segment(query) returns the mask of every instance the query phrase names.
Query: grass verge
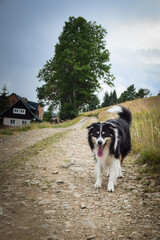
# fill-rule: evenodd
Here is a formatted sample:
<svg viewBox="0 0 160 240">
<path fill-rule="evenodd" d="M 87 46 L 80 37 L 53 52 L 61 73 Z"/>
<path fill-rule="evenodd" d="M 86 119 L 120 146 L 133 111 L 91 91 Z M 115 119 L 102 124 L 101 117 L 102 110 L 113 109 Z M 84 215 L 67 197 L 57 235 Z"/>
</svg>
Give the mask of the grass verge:
<svg viewBox="0 0 160 240">
<path fill-rule="evenodd" d="M 61 138 L 65 136 L 68 132 L 68 130 L 65 131 L 56 133 L 37 143 L 21 151 L 16 154 L 10 159 L 7 162 L 0 164 L 0 177 L 1 175 L 2 179 L 6 172 L 6 170 L 11 170 L 15 168 L 15 167 L 19 167 L 23 168 L 25 167 L 25 163 L 32 158 L 33 158 L 38 155 L 41 151 L 45 151 L 48 147 L 55 143 L 59 142 Z"/>
<path fill-rule="evenodd" d="M 153 97 L 141 99 L 137 99 L 133 101 L 127 102 L 120 104 L 130 109 L 132 113 L 131 138 L 132 136 L 132 151 L 133 157 L 136 156 L 137 161 L 140 165 L 145 164 L 146 166 L 145 171 L 152 175 L 153 174 L 160 176 L 160 119 L 160 96 L 156 96 L 158 97 Z M 111 114 L 107 114 L 106 110 L 111 107 L 104 108 L 100 109 L 90 112 L 84 114 L 87 116 L 97 116 L 99 121 L 105 121 L 111 118 L 115 118 L 118 116 Z"/>
<path fill-rule="evenodd" d="M 18 127 L 7 127 L 0 129 L 0 135 L 11 135 L 21 132 L 25 132 L 30 130 L 34 130 L 48 128 L 66 128 L 75 124 L 83 118 L 83 116 L 82 115 L 72 120 L 69 120 L 65 122 L 58 124 L 52 124 L 48 122 L 36 123 L 32 123 L 29 125 Z"/>
<path fill-rule="evenodd" d="M 144 109 L 140 111 L 133 113 L 133 120 L 131 129 L 132 141 L 132 152 L 138 154 L 137 162 L 144 164 L 147 164 L 148 170 L 148 172 L 154 173 L 159 175 L 160 173 L 160 123 L 159 118 L 160 120 L 160 112 L 157 107 L 155 107 L 148 109 Z"/>
</svg>

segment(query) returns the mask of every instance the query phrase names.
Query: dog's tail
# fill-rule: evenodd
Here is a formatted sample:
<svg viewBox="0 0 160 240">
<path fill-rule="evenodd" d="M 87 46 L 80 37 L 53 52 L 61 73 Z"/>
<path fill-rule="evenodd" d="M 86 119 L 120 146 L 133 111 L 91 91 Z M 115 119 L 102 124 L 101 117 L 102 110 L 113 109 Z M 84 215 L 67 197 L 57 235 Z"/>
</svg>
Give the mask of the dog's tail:
<svg viewBox="0 0 160 240">
<path fill-rule="evenodd" d="M 130 111 L 126 108 L 122 106 L 120 106 L 116 105 L 118 106 L 113 106 L 113 107 L 107 110 L 107 112 L 118 114 L 120 117 L 120 118 L 124 119 L 130 126 L 132 119 L 132 115 Z"/>
</svg>

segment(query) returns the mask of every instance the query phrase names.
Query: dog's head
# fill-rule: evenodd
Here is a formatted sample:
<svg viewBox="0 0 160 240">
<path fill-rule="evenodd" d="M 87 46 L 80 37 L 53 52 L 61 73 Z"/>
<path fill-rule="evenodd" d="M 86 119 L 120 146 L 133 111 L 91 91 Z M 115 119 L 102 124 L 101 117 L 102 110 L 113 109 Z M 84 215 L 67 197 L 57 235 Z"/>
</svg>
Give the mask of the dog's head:
<svg viewBox="0 0 160 240">
<path fill-rule="evenodd" d="M 92 150 L 96 148 L 97 150 L 97 155 L 98 157 L 102 157 L 103 155 L 105 146 L 108 146 L 111 142 L 112 136 L 113 138 L 114 133 L 113 129 L 112 129 L 110 124 L 104 123 L 103 123 L 97 122 L 99 123 L 94 123 L 87 127 L 88 131 L 88 138 L 89 144 Z"/>
</svg>

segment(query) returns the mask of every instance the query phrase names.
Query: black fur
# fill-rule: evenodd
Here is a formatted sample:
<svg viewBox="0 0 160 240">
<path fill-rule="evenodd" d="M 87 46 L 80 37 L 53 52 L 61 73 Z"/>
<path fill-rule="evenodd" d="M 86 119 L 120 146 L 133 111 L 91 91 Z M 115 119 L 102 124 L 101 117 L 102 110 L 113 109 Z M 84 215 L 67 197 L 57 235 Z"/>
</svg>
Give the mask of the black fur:
<svg viewBox="0 0 160 240">
<path fill-rule="evenodd" d="M 130 126 L 132 118 L 131 112 L 129 110 L 122 106 L 120 106 L 122 111 L 118 113 L 119 117 L 118 119 L 111 119 L 107 121 L 102 123 L 98 122 L 99 123 L 94 123 L 87 127 L 88 131 L 88 142 L 92 151 L 94 150 L 95 146 L 92 140 L 92 136 L 93 137 L 97 140 L 100 136 L 104 139 L 111 138 L 111 142 L 109 148 L 109 153 L 115 156 L 116 159 L 119 159 L 121 154 L 122 160 L 123 160 L 131 150 L 131 145 Z M 105 147 L 105 143 L 103 147 Z"/>
</svg>

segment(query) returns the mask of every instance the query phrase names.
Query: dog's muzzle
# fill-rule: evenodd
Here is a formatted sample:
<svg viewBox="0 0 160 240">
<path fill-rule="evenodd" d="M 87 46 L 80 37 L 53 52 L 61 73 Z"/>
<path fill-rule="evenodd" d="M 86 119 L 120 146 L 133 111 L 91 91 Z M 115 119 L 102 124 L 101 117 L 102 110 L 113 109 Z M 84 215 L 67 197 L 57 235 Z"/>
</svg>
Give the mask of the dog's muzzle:
<svg viewBox="0 0 160 240">
<path fill-rule="evenodd" d="M 97 153 L 98 157 L 102 157 L 103 155 L 103 141 L 100 139 L 98 139 L 97 142 L 98 149 Z"/>
<path fill-rule="evenodd" d="M 102 157 L 103 155 L 103 145 L 98 145 L 98 152 L 97 153 L 98 157 Z"/>
</svg>

